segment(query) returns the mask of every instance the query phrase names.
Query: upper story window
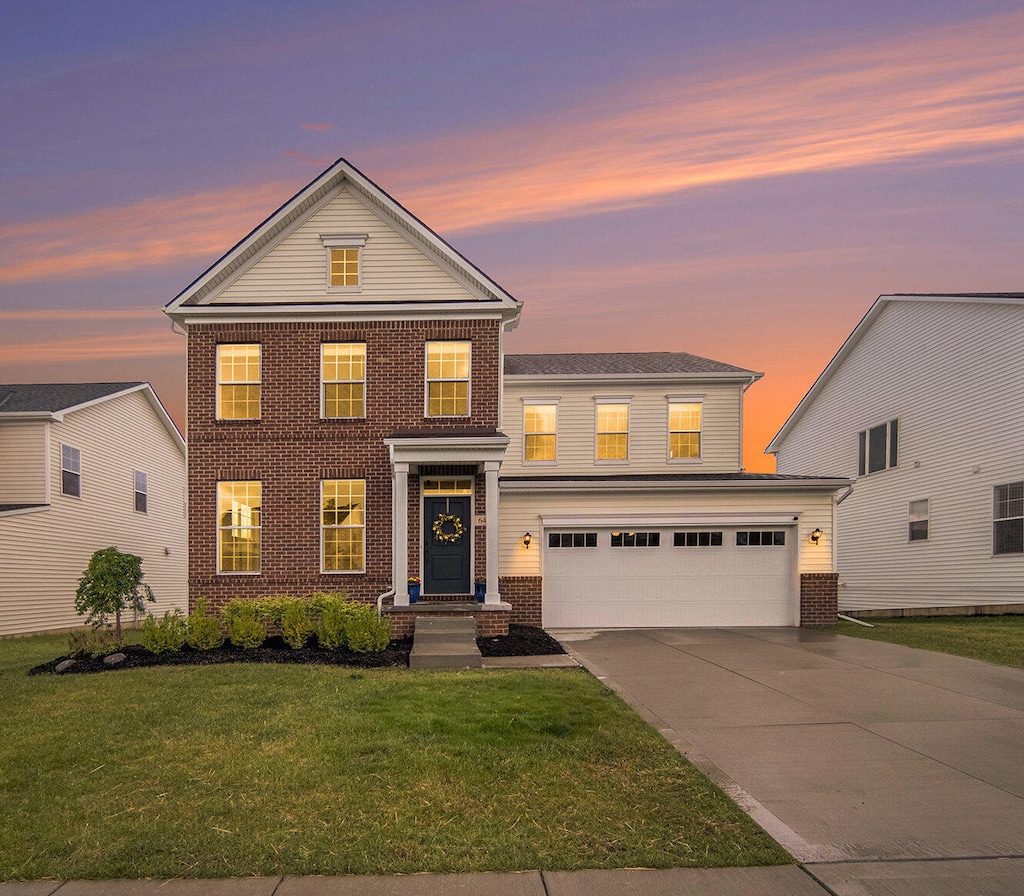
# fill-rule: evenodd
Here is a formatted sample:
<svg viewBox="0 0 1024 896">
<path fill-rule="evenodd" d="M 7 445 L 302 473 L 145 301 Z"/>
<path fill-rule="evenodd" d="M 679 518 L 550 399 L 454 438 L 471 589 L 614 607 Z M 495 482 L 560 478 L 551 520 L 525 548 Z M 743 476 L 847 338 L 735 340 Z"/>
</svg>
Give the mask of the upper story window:
<svg viewBox="0 0 1024 896">
<path fill-rule="evenodd" d="M 898 466 L 898 446 L 899 422 L 897 418 L 859 433 L 859 476 Z"/>
<path fill-rule="evenodd" d="M 471 343 L 467 341 L 440 341 L 426 343 L 426 393 L 427 417 L 469 416 L 469 395 Z"/>
<path fill-rule="evenodd" d="M 259 419 L 261 411 L 261 346 L 257 344 L 223 344 L 217 346 L 217 419 Z"/>
<path fill-rule="evenodd" d="M 148 475 L 144 472 L 134 471 L 134 506 L 136 511 L 142 513 L 148 513 Z"/>
<path fill-rule="evenodd" d="M 61 445 L 62 494 L 81 498 L 81 455 L 79 449 L 66 445 Z"/>
<path fill-rule="evenodd" d="M 321 234 L 321 240 L 327 251 L 328 274 L 327 278 L 328 292 L 358 292 L 362 284 L 362 249 L 367 239 L 367 234 Z"/>
<path fill-rule="evenodd" d="M 538 402 L 534 403 L 524 403 L 524 461 L 529 462 L 555 462 L 557 453 L 557 435 L 556 430 L 557 404 L 553 402 Z"/>
<path fill-rule="evenodd" d="M 322 416 L 326 418 L 363 418 L 365 413 L 366 343 L 324 343 L 321 348 Z"/>
<path fill-rule="evenodd" d="M 261 481 L 218 481 L 218 573 L 260 573 L 261 533 Z"/>
<path fill-rule="evenodd" d="M 699 459 L 701 455 L 701 439 L 702 403 L 695 402 L 669 401 L 669 459 Z"/>
<path fill-rule="evenodd" d="M 993 550 L 994 554 L 1024 553 L 1024 481 L 995 486 L 994 499 Z"/>
<path fill-rule="evenodd" d="M 617 401 L 598 401 L 596 409 L 596 437 L 595 456 L 597 460 L 628 460 L 629 403 Z"/>
<path fill-rule="evenodd" d="M 321 532 L 322 572 L 362 572 L 365 568 L 365 480 L 326 480 L 321 482 Z"/>
<path fill-rule="evenodd" d="M 909 502 L 908 517 L 908 541 L 923 541 L 929 539 L 929 499 L 922 499 Z"/>
</svg>

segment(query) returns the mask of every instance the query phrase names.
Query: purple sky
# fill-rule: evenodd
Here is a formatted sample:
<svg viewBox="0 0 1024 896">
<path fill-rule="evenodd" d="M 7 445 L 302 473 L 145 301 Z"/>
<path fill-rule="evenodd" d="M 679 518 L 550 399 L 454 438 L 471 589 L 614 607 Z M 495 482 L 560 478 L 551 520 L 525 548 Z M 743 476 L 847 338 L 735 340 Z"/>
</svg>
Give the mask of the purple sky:
<svg viewBox="0 0 1024 896">
<path fill-rule="evenodd" d="M 751 469 L 772 469 L 761 450 L 875 297 L 881 293 L 1021 290 L 1024 286 L 1024 10 L 1019 2 L 594 2 L 89 2 L 42 2 L 5 7 L 0 36 L 0 382 L 149 379 L 180 424 L 184 421 L 184 340 L 172 334 L 159 309 L 238 239 L 337 158 L 343 155 L 525 303 L 523 323 L 508 341 L 509 352 L 686 350 L 767 373 L 747 394 L 746 463 Z"/>
</svg>

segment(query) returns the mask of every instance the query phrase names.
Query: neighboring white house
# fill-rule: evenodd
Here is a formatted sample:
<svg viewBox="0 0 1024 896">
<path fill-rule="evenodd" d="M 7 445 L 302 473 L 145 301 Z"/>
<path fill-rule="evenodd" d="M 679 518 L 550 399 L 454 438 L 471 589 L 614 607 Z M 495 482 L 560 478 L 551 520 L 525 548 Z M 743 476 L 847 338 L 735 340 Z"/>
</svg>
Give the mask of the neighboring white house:
<svg viewBox="0 0 1024 896">
<path fill-rule="evenodd" d="M 1024 293 L 953 295 L 885 295 L 878 298 L 766 449 L 776 455 L 779 473 L 794 470 L 856 479 L 852 492 L 837 507 L 837 563 L 840 576 L 839 608 L 848 612 L 878 611 L 917 612 L 941 608 L 978 612 L 1024 611 Z"/>
<path fill-rule="evenodd" d="M 77 583 L 94 551 L 110 546 L 142 557 L 145 580 L 154 591 L 153 613 L 187 605 L 187 575 L 184 441 L 149 384 L 145 383 L 0 384 L 0 636 L 66 629 L 84 624 L 73 607 Z"/>
<path fill-rule="evenodd" d="M 511 440 L 501 470 L 501 567 L 503 582 L 538 576 L 542 589 L 543 625 L 549 627 L 710 626 L 785 626 L 834 622 L 834 603 L 829 611 L 809 582 L 834 588 L 832 544 L 834 495 L 849 483 L 842 479 L 746 473 L 741 458 L 743 394 L 762 374 L 685 353 L 616 353 L 602 354 L 507 355 L 504 362 L 503 428 Z M 531 547 L 522 545 L 528 531 Z"/>
</svg>

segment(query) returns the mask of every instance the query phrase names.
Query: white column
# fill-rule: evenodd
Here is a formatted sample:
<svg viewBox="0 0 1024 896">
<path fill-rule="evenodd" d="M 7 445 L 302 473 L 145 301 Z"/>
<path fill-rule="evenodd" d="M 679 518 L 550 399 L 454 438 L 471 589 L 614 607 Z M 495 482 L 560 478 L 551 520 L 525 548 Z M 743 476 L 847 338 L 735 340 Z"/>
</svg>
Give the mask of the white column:
<svg viewBox="0 0 1024 896">
<path fill-rule="evenodd" d="M 392 518 L 393 522 L 392 543 L 393 564 L 392 579 L 395 591 L 394 606 L 409 606 L 407 581 L 408 571 L 408 488 L 409 463 L 394 463 L 393 470 Z"/>
<path fill-rule="evenodd" d="M 498 472 L 501 464 L 497 461 L 486 461 L 484 465 L 485 475 L 486 555 L 486 587 L 485 604 L 496 604 L 501 601 L 498 586 L 499 518 Z"/>
</svg>

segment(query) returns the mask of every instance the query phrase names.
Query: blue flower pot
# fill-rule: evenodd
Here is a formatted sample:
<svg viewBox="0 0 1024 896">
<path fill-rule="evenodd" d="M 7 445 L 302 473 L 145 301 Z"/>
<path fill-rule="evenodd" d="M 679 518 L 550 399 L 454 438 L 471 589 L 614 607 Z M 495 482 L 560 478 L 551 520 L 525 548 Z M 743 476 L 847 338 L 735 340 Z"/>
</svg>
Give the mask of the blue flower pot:
<svg viewBox="0 0 1024 896">
<path fill-rule="evenodd" d="M 486 583 L 474 583 L 475 597 L 478 602 L 482 603 L 485 601 L 486 589 Z"/>
<path fill-rule="evenodd" d="M 421 585 L 418 583 L 409 583 L 408 590 L 409 600 L 410 604 L 418 602 L 420 595 Z"/>
</svg>

